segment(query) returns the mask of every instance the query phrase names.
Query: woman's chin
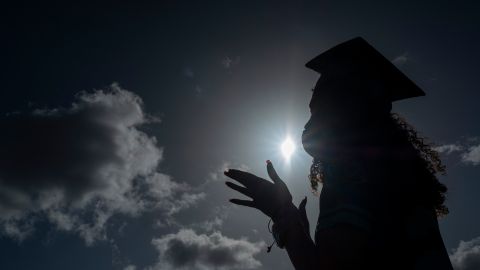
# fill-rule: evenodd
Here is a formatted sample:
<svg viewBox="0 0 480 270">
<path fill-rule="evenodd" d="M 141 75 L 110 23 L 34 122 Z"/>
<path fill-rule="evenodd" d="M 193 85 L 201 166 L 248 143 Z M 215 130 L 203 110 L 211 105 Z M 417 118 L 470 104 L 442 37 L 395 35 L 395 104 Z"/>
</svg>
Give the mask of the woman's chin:
<svg viewBox="0 0 480 270">
<path fill-rule="evenodd" d="M 326 151 L 320 147 L 304 147 L 304 149 L 307 153 L 309 155 L 316 160 L 321 161 L 325 161 L 323 160 L 327 159 L 328 155 Z"/>
</svg>

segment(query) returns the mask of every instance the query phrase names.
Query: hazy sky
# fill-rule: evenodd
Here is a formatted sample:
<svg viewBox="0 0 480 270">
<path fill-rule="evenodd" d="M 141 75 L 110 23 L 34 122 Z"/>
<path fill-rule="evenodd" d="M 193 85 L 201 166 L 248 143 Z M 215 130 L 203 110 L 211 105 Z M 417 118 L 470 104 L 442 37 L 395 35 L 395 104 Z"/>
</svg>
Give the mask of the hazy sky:
<svg viewBox="0 0 480 270">
<path fill-rule="evenodd" d="M 273 240 L 267 229 L 267 218 L 258 211 L 234 206 L 227 199 L 242 197 L 225 186 L 222 172 L 226 167 L 241 168 L 266 177 L 265 160 L 270 159 L 291 190 L 296 204 L 305 196 L 312 231 L 318 214 L 318 198 L 311 193 L 307 177 L 311 159 L 300 146 L 300 134 L 309 116 L 308 104 L 312 89 L 319 75 L 303 66 L 306 62 L 330 47 L 357 36 L 362 36 L 399 67 L 428 94 L 424 97 L 396 102 L 393 108 L 440 148 L 448 173 L 441 179 L 449 188 L 447 205 L 452 213 L 440 220 L 441 232 L 456 269 L 480 269 L 480 218 L 478 214 L 480 201 L 480 113 L 478 83 L 480 56 L 480 5 L 474 1 L 271 1 L 149 1 L 144 4 L 113 2 L 72 4 L 23 3 L 0 8 L 2 87 L 0 97 L 0 269 L 292 269 L 285 251 L 275 248 L 268 255 L 265 248 Z M 298 147 L 289 163 L 285 162 L 279 146 L 288 135 Z"/>
</svg>

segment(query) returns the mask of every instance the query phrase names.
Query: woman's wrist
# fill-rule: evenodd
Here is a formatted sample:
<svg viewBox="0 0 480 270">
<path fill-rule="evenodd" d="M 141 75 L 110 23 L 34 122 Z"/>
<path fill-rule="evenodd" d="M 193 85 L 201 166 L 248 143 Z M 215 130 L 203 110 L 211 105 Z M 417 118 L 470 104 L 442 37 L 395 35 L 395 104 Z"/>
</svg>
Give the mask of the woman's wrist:
<svg viewBox="0 0 480 270">
<path fill-rule="evenodd" d="M 300 224 L 300 216 L 298 210 L 292 202 L 280 208 L 276 213 L 272 219 L 274 223 L 272 227 L 272 233 L 276 243 L 278 247 L 283 248 L 285 247 L 288 231 L 297 224 Z"/>
<path fill-rule="evenodd" d="M 297 215 L 298 211 L 297 207 L 292 203 L 294 202 L 289 202 L 279 207 L 271 217 L 272 220 L 275 224 L 286 217 L 289 217 L 293 215 Z"/>
</svg>

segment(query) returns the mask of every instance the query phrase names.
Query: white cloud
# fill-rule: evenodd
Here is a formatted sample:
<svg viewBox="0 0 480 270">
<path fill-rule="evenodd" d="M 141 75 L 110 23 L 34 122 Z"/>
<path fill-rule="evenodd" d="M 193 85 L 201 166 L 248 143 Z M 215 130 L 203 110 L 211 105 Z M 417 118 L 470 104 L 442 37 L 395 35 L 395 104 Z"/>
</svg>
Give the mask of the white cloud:
<svg viewBox="0 0 480 270">
<path fill-rule="evenodd" d="M 228 161 L 224 161 L 220 167 L 214 171 L 210 173 L 208 178 L 205 184 L 207 184 L 213 181 L 218 181 L 226 179 L 226 178 L 223 173 L 228 169 L 231 168 L 235 168 L 244 171 L 250 171 L 250 169 L 247 165 L 243 164 L 241 164 L 237 166 L 232 165 L 232 163 Z"/>
<path fill-rule="evenodd" d="M 134 265 L 128 265 L 122 270 L 135 270 L 138 268 Z"/>
<path fill-rule="evenodd" d="M 465 151 L 462 155 L 462 160 L 463 162 L 475 165 L 479 165 L 480 163 L 480 145 L 475 145 L 477 146 L 470 146 L 467 151 Z"/>
<path fill-rule="evenodd" d="M 222 269 L 254 269 L 260 267 L 261 263 L 254 256 L 260 252 L 265 246 L 265 242 L 259 242 L 253 243 L 244 238 L 240 239 L 234 239 L 224 236 L 219 232 L 214 232 L 210 234 L 198 234 L 194 231 L 189 229 L 182 229 L 174 234 L 169 234 L 157 239 L 153 239 L 152 243 L 159 253 L 158 263 L 148 269 L 152 270 L 185 269 L 193 270 Z"/>
<path fill-rule="evenodd" d="M 0 233 L 22 240 L 35 230 L 35 222 L 39 217 L 44 218 L 59 230 L 78 233 L 88 244 L 107 238 L 105 227 L 113 215 L 120 214 L 134 217 L 153 209 L 162 210 L 167 214 L 177 212 L 203 198 L 204 194 L 190 193 L 190 188 L 185 184 L 175 182 L 168 176 L 157 171 L 157 167 L 162 158 L 162 149 L 157 146 L 156 138 L 148 135 L 139 129 L 141 125 L 159 120 L 144 114 L 142 98 L 114 84 L 108 90 L 97 90 L 91 93 L 81 92 L 76 97 L 76 101 L 67 108 L 60 108 L 35 110 L 30 114 L 15 114 L 0 118 L 0 124 L 5 132 L 0 133 Z"/>
<path fill-rule="evenodd" d="M 224 219 L 224 218 L 217 216 L 216 216 L 211 220 L 207 220 L 199 224 L 199 227 L 206 231 L 213 231 L 219 228 L 223 225 Z"/>
<path fill-rule="evenodd" d="M 195 223 L 188 225 L 188 227 L 194 229 L 198 229 L 205 232 L 211 232 L 216 231 L 221 229 L 225 220 L 228 218 L 230 210 L 230 206 L 218 206 L 213 209 L 213 210 L 211 214 L 211 217 L 203 221 Z"/>
<path fill-rule="evenodd" d="M 445 144 L 447 145 L 443 145 L 435 147 L 434 150 L 440 153 L 450 154 L 454 152 L 457 152 L 463 150 L 463 148 L 461 145 L 455 144 Z"/>
<path fill-rule="evenodd" d="M 471 138 L 466 138 L 464 142 L 460 143 L 451 144 L 447 144 L 435 147 L 434 150 L 438 151 L 439 153 L 443 153 L 449 155 L 449 154 L 458 153 L 462 163 L 475 166 L 480 165 L 480 144 L 478 143 L 479 139 L 478 137 L 469 137 Z"/>
<path fill-rule="evenodd" d="M 455 270 L 476 270 L 480 269 L 480 236 L 469 241 L 460 241 L 458 248 L 453 250 L 453 252 L 450 256 L 450 259 Z"/>
</svg>

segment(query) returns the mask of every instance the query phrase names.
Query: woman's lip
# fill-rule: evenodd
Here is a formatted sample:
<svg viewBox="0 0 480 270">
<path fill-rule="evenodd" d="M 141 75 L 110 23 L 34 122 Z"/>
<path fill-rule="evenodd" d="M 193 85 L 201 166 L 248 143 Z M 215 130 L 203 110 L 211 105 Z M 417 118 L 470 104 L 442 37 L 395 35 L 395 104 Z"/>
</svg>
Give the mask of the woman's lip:
<svg viewBox="0 0 480 270">
<path fill-rule="evenodd" d="M 307 139 L 315 134 L 318 131 L 315 131 L 311 129 L 304 129 L 302 133 L 302 140 Z"/>
<path fill-rule="evenodd" d="M 312 132 L 308 130 L 304 130 L 302 134 L 302 143 L 305 145 L 311 144 L 311 139 L 315 137 L 313 133 Z"/>
<path fill-rule="evenodd" d="M 302 144 L 304 149 L 309 155 L 313 157 L 314 156 L 315 148 L 314 144 L 311 139 L 312 138 L 312 134 L 310 130 L 304 129 L 302 133 Z"/>
</svg>

